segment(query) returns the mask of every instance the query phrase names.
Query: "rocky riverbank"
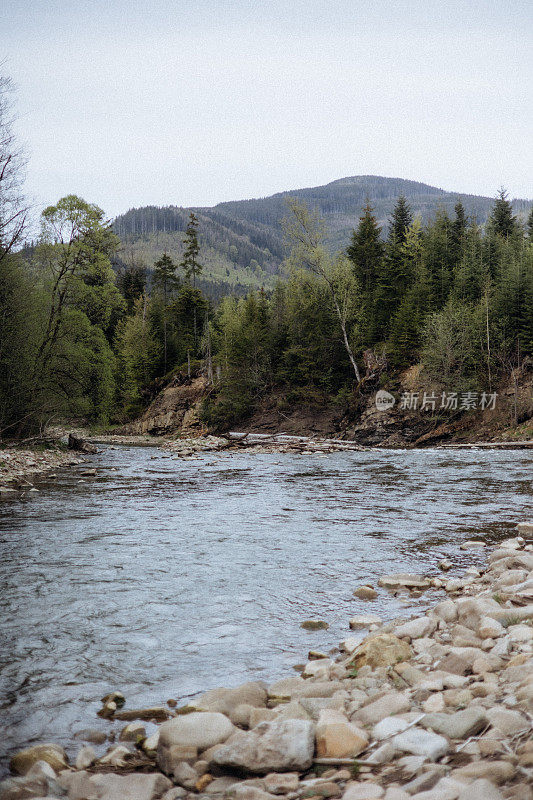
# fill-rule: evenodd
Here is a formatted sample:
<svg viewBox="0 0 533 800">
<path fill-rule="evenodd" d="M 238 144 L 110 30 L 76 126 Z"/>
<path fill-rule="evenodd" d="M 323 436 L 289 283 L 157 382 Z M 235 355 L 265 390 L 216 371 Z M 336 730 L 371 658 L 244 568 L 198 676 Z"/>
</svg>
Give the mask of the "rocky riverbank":
<svg viewBox="0 0 533 800">
<path fill-rule="evenodd" d="M 378 618 L 360 615 L 349 622 L 353 631 L 368 630 L 343 641 L 336 655 L 311 651 L 302 672 L 268 685 L 256 681 L 233 689 L 213 689 L 185 707 L 177 708 L 175 701 L 149 709 L 129 709 L 120 691 L 103 698 L 101 718 L 124 721 L 119 744 L 112 744 L 104 755 L 93 748 L 107 739 L 101 731 L 82 731 L 80 739 L 85 739 L 72 766 L 63 749 L 51 743 L 35 746 L 14 755 L 9 766 L 16 776 L 2 783 L 1 800 L 44 797 L 77 800 L 178 800 L 317 800 L 340 797 L 344 800 L 489 800 L 533 798 L 533 544 L 533 523 L 522 523 L 513 537 L 489 554 L 486 571 L 469 569 L 462 578 L 447 579 L 448 562 L 441 563 L 442 577 L 428 578 L 418 575 L 387 575 L 378 582 L 384 590 L 402 593 L 420 593 L 431 587 L 443 591 L 443 599 L 423 616 L 383 623 Z M 354 590 L 360 600 L 374 596 L 375 588 L 368 586 Z M 469 542 L 462 547 L 483 548 L 483 542 Z M 146 737 L 147 722 L 158 723 Z"/>
<path fill-rule="evenodd" d="M 24 490 L 30 491 L 35 490 L 34 481 L 47 473 L 50 478 L 55 470 L 80 464 L 85 459 L 71 451 L 67 451 L 57 446 L 53 446 L 46 449 L 35 449 L 5 448 L 0 450 L 0 499 L 15 496 L 17 491 Z"/>
</svg>

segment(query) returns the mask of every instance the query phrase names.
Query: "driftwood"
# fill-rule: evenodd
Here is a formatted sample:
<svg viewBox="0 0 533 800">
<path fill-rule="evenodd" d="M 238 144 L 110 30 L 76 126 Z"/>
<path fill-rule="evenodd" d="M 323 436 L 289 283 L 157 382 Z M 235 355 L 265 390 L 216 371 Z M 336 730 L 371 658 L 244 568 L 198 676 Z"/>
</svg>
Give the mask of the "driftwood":
<svg viewBox="0 0 533 800">
<path fill-rule="evenodd" d="M 74 434 L 69 434 L 68 441 L 68 447 L 69 449 L 89 454 L 96 454 L 98 450 L 96 446 L 80 438 L 73 435 Z"/>
<path fill-rule="evenodd" d="M 286 434 L 260 434 L 249 432 L 244 433 L 236 432 L 229 432 L 222 437 L 228 442 L 219 449 L 246 447 L 258 447 L 267 446 L 282 447 L 287 451 L 301 452 L 311 450 L 315 452 L 330 452 L 339 450 L 364 451 L 370 449 L 350 441 L 338 439 L 315 439 L 310 437 Z"/>
</svg>

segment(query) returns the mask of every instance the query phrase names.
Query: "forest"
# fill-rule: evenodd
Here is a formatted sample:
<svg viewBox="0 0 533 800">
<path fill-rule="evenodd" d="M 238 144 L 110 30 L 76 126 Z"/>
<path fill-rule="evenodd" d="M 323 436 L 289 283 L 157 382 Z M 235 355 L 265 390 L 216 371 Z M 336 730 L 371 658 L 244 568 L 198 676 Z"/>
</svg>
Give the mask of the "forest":
<svg viewBox="0 0 533 800">
<path fill-rule="evenodd" d="M 16 252 L 3 244 L 0 278 L 0 426 L 3 436 L 20 436 L 56 418 L 76 417 L 101 426 L 121 424 L 137 416 L 158 389 L 177 371 L 205 370 L 215 388 L 201 410 L 205 423 L 218 431 L 245 419 L 261 398 L 275 391 L 290 405 L 311 396 L 350 405 L 364 381 L 369 354 L 381 365 L 382 386 L 411 364 L 421 361 L 428 376 L 448 389 L 487 389 L 533 354 L 533 211 L 524 226 L 516 217 L 504 191 L 499 193 L 483 229 L 457 204 L 452 217 L 442 209 L 425 225 L 412 213 L 404 196 L 398 198 L 384 239 L 370 204 L 366 203 L 346 249 L 332 256 L 325 245 L 326 228 L 318 213 L 297 199 L 288 201 L 283 227 L 289 254 L 275 288 L 249 292 L 246 297 L 225 296 L 216 304 L 201 291 L 201 232 L 193 212 L 184 231 L 184 257 L 178 265 L 163 251 L 149 272 L 143 263 L 112 268 L 120 242 L 100 208 L 69 195 L 43 211 L 38 245 Z"/>
<path fill-rule="evenodd" d="M 518 213 L 502 188 L 495 198 L 482 225 L 459 199 L 451 212 L 436 189 L 432 216 L 414 212 L 405 194 L 399 194 L 384 227 L 368 198 L 354 218 L 348 244 L 333 252 L 329 220 L 312 198 L 283 197 L 280 246 L 275 245 L 271 232 L 232 225 L 231 236 L 246 235 L 245 262 L 260 251 L 273 257 L 268 283 L 257 261 L 255 290 L 234 282 L 206 293 L 205 261 L 218 230 L 222 243 L 232 248 L 222 206 L 213 212 L 208 236 L 205 231 L 206 215 L 151 209 L 152 233 L 180 235 L 179 260 L 166 251 L 164 238 L 154 240 L 161 248 L 150 260 L 134 249 L 128 254 L 128 236 L 140 226 L 142 235 L 149 235 L 146 210 L 136 218 L 134 211 L 111 223 L 99 207 L 73 194 L 42 210 L 38 240 L 27 243 L 30 210 L 22 191 L 24 159 L 12 131 L 12 86 L 6 78 L 0 84 L 0 437 L 24 437 L 54 420 L 75 418 L 96 426 L 122 425 L 140 414 L 161 387 L 177 373 L 205 372 L 212 388 L 202 407 L 202 419 L 209 428 L 220 431 L 245 419 L 265 396 L 274 395 L 289 407 L 310 397 L 355 408 L 371 364 L 379 364 L 379 386 L 388 386 L 403 369 L 421 362 L 427 379 L 453 391 L 489 389 L 533 355 L 533 210 L 521 204 Z"/>
</svg>

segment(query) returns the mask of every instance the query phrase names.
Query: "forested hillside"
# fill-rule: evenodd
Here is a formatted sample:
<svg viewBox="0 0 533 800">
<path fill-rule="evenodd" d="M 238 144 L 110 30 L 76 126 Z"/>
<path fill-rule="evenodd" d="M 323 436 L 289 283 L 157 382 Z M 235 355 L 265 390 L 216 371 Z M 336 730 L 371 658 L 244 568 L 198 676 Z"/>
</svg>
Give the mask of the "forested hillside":
<svg viewBox="0 0 533 800">
<path fill-rule="evenodd" d="M 248 288 L 273 287 L 282 262 L 287 253 L 283 240 L 282 219 L 287 216 L 287 197 L 296 197 L 318 212 L 327 224 L 326 246 L 332 251 L 341 250 L 347 246 L 351 232 L 367 199 L 371 202 L 378 223 L 384 230 L 399 194 L 405 196 L 414 214 L 426 222 L 440 209 L 452 212 L 456 203 L 461 202 L 468 217 L 473 218 L 482 226 L 486 221 L 493 203 L 493 198 L 448 192 L 419 182 L 375 176 L 355 176 L 334 181 L 324 186 L 300 189 L 281 193 L 265 198 L 221 203 L 212 208 L 194 208 L 199 221 L 204 271 L 200 285 L 216 300 L 228 292 L 243 294 Z M 114 227 L 123 244 L 118 256 L 126 265 L 139 260 L 150 266 L 164 250 L 177 262 L 182 258 L 182 241 L 190 209 L 171 206 L 160 208 L 149 206 L 128 211 L 115 220 Z M 525 217 L 530 204 L 527 200 L 513 200 L 513 209 L 518 216 Z"/>
</svg>

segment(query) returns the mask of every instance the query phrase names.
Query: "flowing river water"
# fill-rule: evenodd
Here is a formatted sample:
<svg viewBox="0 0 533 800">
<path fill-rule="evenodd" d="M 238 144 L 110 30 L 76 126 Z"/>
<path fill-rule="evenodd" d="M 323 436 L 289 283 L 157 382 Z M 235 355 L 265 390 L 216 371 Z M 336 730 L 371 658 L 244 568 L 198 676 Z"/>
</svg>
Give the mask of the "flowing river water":
<svg viewBox="0 0 533 800">
<path fill-rule="evenodd" d="M 106 448 L 87 464 L 59 472 L 56 479 L 40 480 L 39 491 L 0 504 L 0 706 L 5 754 L 31 743 L 57 740 L 73 752 L 72 734 L 89 726 L 108 732 L 112 725 L 96 716 L 102 695 L 115 688 L 125 692 L 128 708 L 165 703 L 170 697 L 183 701 L 202 690 L 257 679 L 272 680 L 291 673 L 294 663 L 305 661 L 309 648 L 327 650 L 349 635 L 348 619 L 356 613 L 378 613 L 385 619 L 408 614 L 442 598 L 443 592 L 429 591 L 420 599 L 401 600 L 381 589 L 377 600 L 368 603 L 352 597 L 353 589 L 386 573 L 407 571 L 438 574 L 438 560 L 445 554 L 455 562 L 451 575 L 483 560 L 482 554 L 459 550 L 463 540 L 480 537 L 491 543 L 510 533 L 516 522 L 531 516 L 533 489 L 532 451 L 440 450 L 337 452 L 326 455 L 207 453 L 190 460 L 177 459 L 153 447 Z M 307 633 L 299 624 L 310 617 L 326 620 L 330 629 Z M 95 478 L 80 478 L 87 466 L 98 468 Z"/>
</svg>

